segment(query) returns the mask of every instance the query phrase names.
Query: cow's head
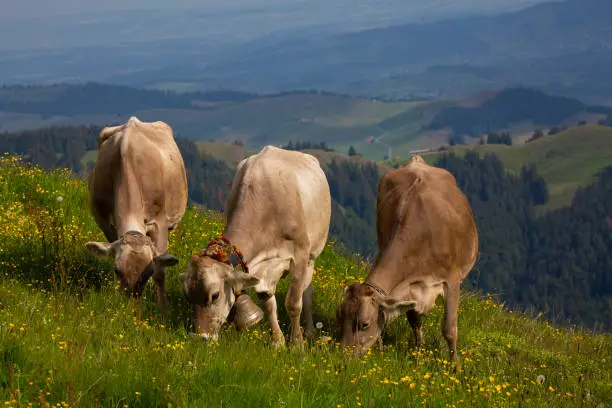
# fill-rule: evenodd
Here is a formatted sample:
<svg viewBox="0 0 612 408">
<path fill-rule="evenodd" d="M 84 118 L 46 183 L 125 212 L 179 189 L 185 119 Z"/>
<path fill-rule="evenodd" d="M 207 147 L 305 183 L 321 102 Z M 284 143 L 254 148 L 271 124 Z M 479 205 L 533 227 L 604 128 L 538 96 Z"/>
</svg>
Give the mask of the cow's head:
<svg viewBox="0 0 612 408">
<path fill-rule="evenodd" d="M 148 280 L 154 272 L 154 268 L 172 266 L 177 264 L 179 260 L 175 256 L 168 254 L 158 254 L 150 238 L 142 233 L 133 231 L 129 231 L 117 240 L 111 243 L 105 242 L 87 242 L 86 247 L 89 253 L 97 257 L 101 257 L 114 256 L 114 263 L 115 273 L 120 283 L 120 287 L 126 294 L 138 297 L 141 295 Z"/>
<path fill-rule="evenodd" d="M 357 354 L 363 353 L 380 339 L 385 322 L 414 308 L 417 302 L 399 300 L 381 295 L 370 286 L 358 283 L 354 283 L 346 289 L 344 299 L 337 313 L 337 318 L 343 334 L 343 347 L 353 347 Z"/>
<path fill-rule="evenodd" d="M 236 299 L 235 293 L 254 286 L 258 283 L 259 279 L 247 273 L 234 269 L 231 265 L 214 259 L 206 255 L 194 255 L 189 263 L 188 271 L 178 276 L 183 282 L 184 294 L 193 307 L 193 318 L 197 332 L 205 339 L 213 339 L 217 337 L 219 328 L 225 323 Z"/>
</svg>

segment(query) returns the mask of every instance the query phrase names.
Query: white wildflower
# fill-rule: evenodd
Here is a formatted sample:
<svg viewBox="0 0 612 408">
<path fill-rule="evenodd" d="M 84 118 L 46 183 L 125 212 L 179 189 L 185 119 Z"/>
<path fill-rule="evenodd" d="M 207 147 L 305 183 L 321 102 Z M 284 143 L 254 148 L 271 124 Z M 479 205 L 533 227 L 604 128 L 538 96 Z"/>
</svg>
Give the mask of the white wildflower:
<svg viewBox="0 0 612 408">
<path fill-rule="evenodd" d="M 317 322 L 315 326 L 318 329 L 322 329 L 323 327 L 323 323 L 321 322 Z"/>
<path fill-rule="evenodd" d="M 58 202 L 62 202 L 63 201 L 63 197 L 62 196 L 58 196 L 57 199 Z"/>
<path fill-rule="evenodd" d="M 545 381 L 545 376 L 543 375 L 538 375 L 537 378 L 537 382 L 541 384 L 543 384 Z"/>
</svg>

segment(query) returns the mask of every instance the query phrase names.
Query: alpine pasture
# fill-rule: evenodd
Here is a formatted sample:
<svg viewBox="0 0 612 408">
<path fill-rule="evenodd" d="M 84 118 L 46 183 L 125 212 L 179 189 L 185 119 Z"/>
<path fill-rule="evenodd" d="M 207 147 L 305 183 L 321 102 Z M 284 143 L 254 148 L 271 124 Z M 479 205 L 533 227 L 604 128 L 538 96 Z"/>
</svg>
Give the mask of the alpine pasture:
<svg viewBox="0 0 612 408">
<path fill-rule="evenodd" d="M 180 264 L 168 269 L 167 285 L 170 307 L 165 315 L 157 309 L 151 283 L 138 304 L 117 292 L 111 260 L 99 260 L 87 254 L 84 243 L 104 239 L 90 215 L 86 184 L 65 170 L 45 171 L 7 154 L 0 158 L 0 390 L 4 407 L 185 407 L 189 406 L 226 407 L 266 406 L 283 407 L 402 407 L 411 406 L 444 407 L 527 407 L 610 406 L 612 402 L 612 335 L 587 332 L 576 328 L 557 328 L 537 317 L 510 311 L 490 297 L 463 292 L 459 315 L 459 365 L 455 367 L 445 360 L 449 354 L 439 328 L 443 316 L 441 298 L 432 314 L 425 319 L 425 341 L 422 350 L 414 350 L 412 334 L 405 318 L 398 318 L 385 329 L 384 350 L 372 350 L 357 359 L 340 350 L 334 316 L 346 286 L 365 277 L 368 264 L 339 256 L 331 240 L 317 262 L 313 279 L 316 337 L 302 348 L 271 348 L 266 319 L 245 333 L 237 333 L 232 326 L 225 327 L 216 343 L 190 337 L 189 309 L 176 276 L 185 270 L 188 259 L 223 231 L 223 215 L 190 206 L 177 229 L 171 232 L 169 252 L 181 258 Z M 281 326 L 286 334 L 289 324 L 283 306 L 278 307 Z M 288 282 L 284 281 L 277 297 L 282 305 Z"/>
</svg>

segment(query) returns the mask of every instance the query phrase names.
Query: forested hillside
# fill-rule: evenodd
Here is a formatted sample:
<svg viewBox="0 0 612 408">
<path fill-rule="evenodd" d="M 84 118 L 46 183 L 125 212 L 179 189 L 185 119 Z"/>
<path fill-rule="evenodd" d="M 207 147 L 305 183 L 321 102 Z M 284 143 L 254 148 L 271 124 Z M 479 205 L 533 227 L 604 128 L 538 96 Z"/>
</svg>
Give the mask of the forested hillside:
<svg viewBox="0 0 612 408">
<path fill-rule="evenodd" d="M 612 251 L 612 166 L 603 170 L 593 185 L 578 191 L 570 207 L 553 211 L 541 218 L 535 218 L 533 205 L 543 203 L 547 197 L 546 183 L 535 174 L 535 167 L 524 167 L 519 176 L 506 173 L 500 160 L 494 154 L 481 157 L 475 152 L 467 152 L 463 158 L 450 154 L 441 156 L 436 165 L 446 169 L 455 175 L 458 185 L 467 196 L 475 214 L 480 238 L 480 257 L 468 280 L 471 286 L 495 294 L 512 306 L 533 307 L 546 313 L 550 319 L 567 323 L 579 323 L 610 330 L 612 319 L 612 259 L 609 255 Z"/>
<path fill-rule="evenodd" d="M 448 169 L 456 178 L 459 186 L 469 199 L 475 214 L 480 237 L 480 258 L 465 285 L 495 294 L 511 305 L 545 311 L 551 319 L 571 323 L 583 323 L 591 327 L 610 328 L 612 313 L 610 302 L 612 295 L 610 254 L 612 250 L 612 195 L 612 170 L 603 171 L 593 185 L 580 190 L 573 200 L 571 207 L 553 211 L 539 218 L 534 215 L 535 206 L 545 204 L 549 197 L 548 185 L 538 174 L 536 166 L 525 166 L 518 172 L 508 172 L 498 157 L 491 154 L 480 156 L 478 152 L 467 151 L 462 158 L 453 154 L 442 154 L 434 165 Z M 371 260 L 376 253 L 375 215 L 377 187 L 383 168 L 365 160 L 351 161 L 334 152 L 322 152 L 322 156 L 334 154 L 331 160 L 323 160 L 322 165 L 327 176 L 333 198 L 330 237 L 346 248 L 347 252 L 357 253 Z M 77 127 L 0 135 L 0 150 L 24 154 L 29 159 L 46 167 L 68 167 L 84 176 L 86 171 L 82 157 L 91 155 L 96 143 L 97 129 L 93 127 Z M 212 209 L 223 209 L 235 171 L 224 162 L 200 153 L 193 142 L 178 138 L 177 142 L 187 166 L 190 200 Z"/>
</svg>

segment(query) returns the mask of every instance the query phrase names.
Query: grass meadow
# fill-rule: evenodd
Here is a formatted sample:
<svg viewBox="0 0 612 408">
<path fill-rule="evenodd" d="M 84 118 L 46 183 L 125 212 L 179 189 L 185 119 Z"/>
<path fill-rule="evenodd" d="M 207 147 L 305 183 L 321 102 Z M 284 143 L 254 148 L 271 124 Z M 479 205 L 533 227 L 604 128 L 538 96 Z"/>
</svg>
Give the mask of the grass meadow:
<svg viewBox="0 0 612 408">
<path fill-rule="evenodd" d="M 612 405 L 612 335 L 594 334 L 578 329 L 554 327 L 540 318 L 512 312 L 492 298 L 470 293 L 462 294 L 459 322 L 459 365 L 452 368 L 441 332 L 442 302 L 425 320 L 425 347 L 416 351 L 406 319 L 399 318 L 386 327 L 384 351 L 373 350 L 359 358 L 351 358 L 340 350 L 334 316 L 345 286 L 366 276 L 368 264 L 339 256 L 331 241 L 317 262 L 313 280 L 315 320 L 323 325 L 304 349 L 291 348 L 275 349 L 269 346 L 269 330 L 265 320 L 241 335 L 231 326 L 224 328 L 218 341 L 209 343 L 189 337 L 190 321 L 177 276 L 185 270 L 188 258 L 223 230 L 223 215 L 190 207 L 178 228 L 170 235 L 170 252 L 182 259 L 179 265 L 168 269 L 167 283 L 170 307 L 165 315 L 157 310 L 151 284 L 140 302 L 130 301 L 117 292 L 111 260 L 97 260 L 85 252 L 86 240 L 104 240 L 89 213 L 87 188 L 66 170 L 44 171 L 8 154 L 0 157 L 0 402 L 7 407 L 404 407 L 603 407 Z M 281 326 L 287 335 L 288 323 L 283 306 L 287 282 L 282 283 L 278 297 Z"/>
</svg>

